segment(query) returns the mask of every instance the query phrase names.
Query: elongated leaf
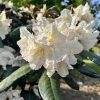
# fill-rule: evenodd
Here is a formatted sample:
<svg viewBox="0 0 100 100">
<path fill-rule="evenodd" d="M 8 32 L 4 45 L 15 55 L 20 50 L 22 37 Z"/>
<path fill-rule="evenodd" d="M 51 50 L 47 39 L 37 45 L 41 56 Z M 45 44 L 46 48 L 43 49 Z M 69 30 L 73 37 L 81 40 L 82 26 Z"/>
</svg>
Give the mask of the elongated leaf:
<svg viewBox="0 0 100 100">
<path fill-rule="evenodd" d="M 21 20 L 18 19 L 18 18 L 11 16 L 10 17 L 19 23 L 22 23 Z"/>
<path fill-rule="evenodd" d="M 0 48 L 3 48 L 4 47 L 1 37 L 0 38 Z"/>
<path fill-rule="evenodd" d="M 79 90 L 79 85 L 75 82 L 77 81 L 74 81 L 72 77 L 69 75 L 68 75 L 64 78 L 63 78 L 68 85 L 72 88 L 78 90 Z"/>
<path fill-rule="evenodd" d="M 96 72 L 92 69 L 85 67 L 82 66 L 78 64 L 77 64 L 73 66 L 75 67 L 73 68 L 75 68 L 80 72 L 87 76 L 94 78 L 100 78 L 100 76 L 96 74 Z"/>
<path fill-rule="evenodd" d="M 10 35 L 11 37 L 13 33 L 21 28 L 23 26 L 20 26 L 16 28 L 10 33 Z M 30 29 L 32 28 L 32 24 L 28 24 L 30 25 L 28 25 L 24 26 Z"/>
<path fill-rule="evenodd" d="M 95 63 L 99 65 L 100 65 L 100 57 L 91 52 L 84 50 L 83 50 L 81 54 L 83 55 Z"/>
<path fill-rule="evenodd" d="M 96 73 L 100 75 L 100 66 L 88 59 L 84 56 L 82 55 L 83 60 L 85 63 L 85 67 L 88 67 L 93 69 L 97 72 Z"/>
<path fill-rule="evenodd" d="M 32 88 L 29 92 L 29 96 L 28 96 L 27 100 L 36 100 L 36 96 Z"/>
<path fill-rule="evenodd" d="M 19 79 L 19 83 L 18 83 L 22 90 L 24 90 L 26 83 L 26 76 L 24 76 Z"/>
<path fill-rule="evenodd" d="M 83 61 L 82 57 L 78 54 L 75 55 L 75 56 L 79 62 L 80 61 L 83 62 Z"/>
<path fill-rule="evenodd" d="M 58 75 L 58 74 L 55 73 L 52 77 L 49 78 L 46 73 L 46 72 L 45 70 L 42 76 L 39 81 L 39 85 L 38 83 L 40 93 L 43 99 L 44 100 L 63 100 L 60 93 L 60 79 Z"/>
<path fill-rule="evenodd" d="M 3 79 L 4 79 L 14 72 L 14 71 L 18 69 L 18 67 L 15 67 L 9 66 L 5 72 L 4 71 Z"/>
<path fill-rule="evenodd" d="M 16 67 L 8 66 L 7 70 L 5 71 L 3 75 L 3 79 L 4 79 L 14 72 L 14 71 L 18 69 L 18 67 Z M 11 84 L 14 89 L 17 87 L 18 83 L 19 80 L 17 80 L 12 84 Z M 7 90 L 11 87 L 9 85 L 9 88 Z"/>
<path fill-rule="evenodd" d="M 29 64 L 25 65 L 20 68 L 14 72 L 9 76 L 6 78 L 1 82 L 0 83 L 0 92 L 1 92 L 11 85 L 12 83 L 21 77 L 25 75 L 31 71 L 31 67 L 30 69 Z"/>
<path fill-rule="evenodd" d="M 3 68 L 0 68 L 0 75 L 1 77 L 4 72 Z"/>
<path fill-rule="evenodd" d="M 85 74 L 87 76 L 94 78 L 100 78 L 100 76 L 96 74 L 90 74 L 82 73 Z"/>
<path fill-rule="evenodd" d="M 82 65 L 77 64 L 72 66 L 74 67 L 74 68 L 78 70 L 78 71 L 82 73 L 90 74 L 93 75 L 91 74 L 96 74 L 96 71 L 90 68 L 81 66 Z"/>
<path fill-rule="evenodd" d="M 36 73 L 30 74 L 28 76 L 28 82 L 31 83 L 35 82 L 40 76 L 43 71 L 41 68 L 40 70 L 36 71 L 34 72 Z"/>
</svg>

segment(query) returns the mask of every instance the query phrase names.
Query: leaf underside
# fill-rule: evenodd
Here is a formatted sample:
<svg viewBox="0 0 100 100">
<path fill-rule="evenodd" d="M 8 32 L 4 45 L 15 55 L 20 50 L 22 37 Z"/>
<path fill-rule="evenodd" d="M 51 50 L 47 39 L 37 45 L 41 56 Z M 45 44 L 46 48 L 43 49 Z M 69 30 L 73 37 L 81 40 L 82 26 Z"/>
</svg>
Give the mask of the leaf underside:
<svg viewBox="0 0 100 100">
<path fill-rule="evenodd" d="M 60 92 L 60 78 L 56 72 L 52 77 L 48 77 L 46 73 L 46 72 L 45 70 L 42 76 L 39 81 L 39 85 L 38 83 L 40 93 L 43 99 L 44 100 L 63 100 L 61 95 Z"/>
</svg>

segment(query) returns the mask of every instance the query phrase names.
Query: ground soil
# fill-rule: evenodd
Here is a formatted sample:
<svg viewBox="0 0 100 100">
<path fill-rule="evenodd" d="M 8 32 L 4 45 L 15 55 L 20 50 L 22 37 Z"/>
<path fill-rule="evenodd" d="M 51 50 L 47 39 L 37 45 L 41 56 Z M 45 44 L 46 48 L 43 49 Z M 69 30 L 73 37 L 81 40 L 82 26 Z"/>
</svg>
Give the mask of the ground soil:
<svg viewBox="0 0 100 100">
<path fill-rule="evenodd" d="M 77 82 L 80 86 L 80 90 L 78 91 L 75 90 L 70 88 L 62 79 L 61 82 L 61 91 L 63 98 L 63 100 L 100 100 L 100 79 L 97 79 L 91 78 L 79 73 L 80 74 L 74 75 L 73 76 L 73 77 Z"/>
</svg>

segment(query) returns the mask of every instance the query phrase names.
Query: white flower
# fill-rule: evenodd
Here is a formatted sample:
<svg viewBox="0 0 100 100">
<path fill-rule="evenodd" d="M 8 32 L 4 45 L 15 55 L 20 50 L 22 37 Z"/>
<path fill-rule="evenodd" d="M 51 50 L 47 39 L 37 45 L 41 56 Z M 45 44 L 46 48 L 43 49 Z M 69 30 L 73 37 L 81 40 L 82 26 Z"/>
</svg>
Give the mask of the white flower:
<svg viewBox="0 0 100 100">
<path fill-rule="evenodd" d="M 13 59 L 15 58 L 13 54 L 10 52 L 14 51 L 14 52 L 16 51 L 11 48 L 6 46 L 3 47 L 5 48 L 0 48 L 0 65 L 2 65 L 3 69 L 6 70 L 6 65 L 12 65 L 13 63 Z"/>
<path fill-rule="evenodd" d="M 72 19 L 73 14 L 72 16 L 71 11 L 72 10 L 65 9 L 61 11 L 61 17 L 60 15 L 61 18 L 69 23 L 71 23 Z"/>
<path fill-rule="evenodd" d="M 90 9 L 90 8 L 88 4 L 87 2 L 85 5 L 86 6 L 80 5 L 76 8 L 74 10 L 76 15 L 77 14 L 81 16 L 81 20 L 84 20 L 89 23 L 90 21 L 94 19 L 93 17 L 93 13 L 92 15 L 89 9 Z"/>
<path fill-rule="evenodd" d="M 0 15 L 0 33 L 1 31 L 0 36 L 2 39 L 5 39 L 5 35 L 9 33 L 7 32 L 10 32 L 10 27 L 9 29 L 10 23 L 13 21 L 10 19 L 6 19 L 5 11 L 3 11 Z"/>
<path fill-rule="evenodd" d="M 76 30 L 81 37 L 82 38 L 79 38 L 80 43 L 83 45 L 84 49 L 89 51 L 89 49 L 93 48 L 93 47 L 97 41 L 97 36 L 99 35 L 99 31 L 96 30 L 95 32 L 92 28 L 95 26 L 95 21 L 96 20 L 92 21 L 91 22 L 87 24 L 87 23 L 83 21 L 79 23 L 79 25 L 76 29 Z"/>
<path fill-rule="evenodd" d="M 38 43 L 38 41 L 36 41 L 33 35 L 32 36 L 30 32 L 30 35 L 28 31 L 24 31 L 27 29 L 24 27 L 20 29 L 21 33 L 22 33 L 21 38 L 23 38 L 16 43 L 20 46 L 21 50 L 20 52 L 21 52 L 23 58 L 30 63 L 30 67 L 33 69 L 37 70 L 37 69 L 41 68 L 42 65 L 44 65 L 45 55 L 45 52 L 49 52 L 49 50 L 46 45 L 42 43 Z M 47 54 L 49 55 L 49 53 L 46 53 Z M 23 34 L 24 33 L 26 34 Z"/>
<path fill-rule="evenodd" d="M 49 23 L 49 21 L 44 17 L 42 17 L 42 18 L 38 20 L 38 22 L 33 24 L 33 28 L 32 29 L 36 37 L 37 36 L 39 37 L 36 39 L 41 38 L 42 38 L 42 34 L 44 33 L 45 28 L 48 28 L 46 27 Z"/>
<path fill-rule="evenodd" d="M 17 9 L 21 10 L 20 13 L 23 12 L 31 13 L 30 12 L 30 10 L 26 7 L 23 6 Z M 30 6 L 32 7 L 33 10 L 35 6 L 35 5 Z"/>
<path fill-rule="evenodd" d="M 12 21 L 12 19 L 7 19 L 6 16 L 5 11 L 1 11 L 3 12 L 0 14 L 0 21 L 2 21 L 3 25 L 6 27 L 10 26 L 10 25 Z"/>
<path fill-rule="evenodd" d="M 34 23 L 34 20 L 32 18 L 31 20 L 27 20 L 27 23 L 32 24 Z"/>
<path fill-rule="evenodd" d="M 73 37 L 78 37 L 78 41 L 83 45 L 84 50 L 88 50 L 92 48 L 95 44 L 97 41 L 97 39 L 96 39 L 99 34 L 99 32 L 98 31 L 94 31 L 92 28 L 95 26 L 96 26 L 98 20 L 93 20 L 88 23 L 85 21 L 83 21 L 79 22 L 77 26 L 75 25 L 77 24 L 74 24 L 70 26 L 65 22 L 63 20 L 59 22 L 58 21 L 57 19 L 56 21 L 57 27 L 60 32 L 64 35 L 65 35 L 67 40 L 70 41 L 71 41 L 75 38 Z"/>
<path fill-rule="evenodd" d="M 4 46 L 4 49 L 12 53 L 13 53 L 17 52 L 12 48 L 8 46 Z"/>
<path fill-rule="evenodd" d="M 19 8 L 17 8 L 25 12 L 30 12 L 28 8 L 26 6 L 26 8 L 23 6 Z"/>
<path fill-rule="evenodd" d="M 73 69 L 72 65 L 75 65 L 77 63 L 77 59 L 74 55 L 74 54 L 78 54 L 83 50 L 83 46 L 78 42 L 78 38 L 76 38 L 78 37 L 74 38 L 74 40 L 70 41 L 68 41 L 66 45 L 68 49 L 67 48 L 66 52 L 65 56 L 64 56 L 62 61 L 58 62 L 54 61 L 55 60 L 51 61 L 48 61 L 48 62 L 47 74 L 50 78 L 54 73 L 56 70 L 60 76 L 64 77 L 69 74 L 68 70 L 71 69 Z"/>
<path fill-rule="evenodd" d="M 21 96 L 20 98 L 21 90 L 18 89 L 12 90 L 12 86 L 8 91 L 5 92 L 5 91 L 1 93 L 0 94 L 0 100 L 8 100 L 6 99 L 11 100 L 24 100 L 23 96 L 22 98 Z"/>
<path fill-rule="evenodd" d="M 13 7 L 13 3 L 10 1 L 8 2 L 4 2 L 4 3 L 6 7 L 7 8 L 12 8 Z"/>
<path fill-rule="evenodd" d="M 9 34 L 8 33 L 7 29 L 5 28 L 1 21 L 0 22 L 0 36 L 2 40 L 5 39 L 5 35 Z"/>
</svg>

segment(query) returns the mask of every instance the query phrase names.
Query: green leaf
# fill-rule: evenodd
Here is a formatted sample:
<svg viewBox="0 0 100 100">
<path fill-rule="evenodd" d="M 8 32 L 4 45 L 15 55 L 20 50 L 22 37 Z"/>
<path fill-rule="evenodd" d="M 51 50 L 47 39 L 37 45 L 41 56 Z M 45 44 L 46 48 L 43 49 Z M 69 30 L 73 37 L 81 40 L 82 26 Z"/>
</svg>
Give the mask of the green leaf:
<svg viewBox="0 0 100 100">
<path fill-rule="evenodd" d="M 6 71 L 5 71 L 3 75 L 3 79 L 4 79 L 14 72 L 14 71 L 18 69 L 18 67 L 16 67 L 8 66 Z M 18 80 L 17 80 L 12 84 L 11 84 L 14 89 L 15 89 L 18 84 Z M 7 90 L 11 87 L 9 85 L 9 88 Z"/>
<path fill-rule="evenodd" d="M 85 74 L 87 76 L 94 78 L 100 78 L 100 76 L 96 74 L 90 74 L 82 73 Z"/>
<path fill-rule="evenodd" d="M 7 87 L 8 87 L 15 81 L 21 77 L 27 74 L 31 71 L 32 71 L 29 65 L 30 64 L 27 64 L 21 67 L 17 70 L 11 74 L 11 75 L 6 78 L 1 82 L 0 83 L 0 92 L 4 91 Z"/>
<path fill-rule="evenodd" d="M 63 78 L 68 85 L 72 88 L 78 90 L 79 90 L 79 85 L 75 82 L 77 81 L 73 80 L 73 78 L 69 75 L 68 75 L 64 78 Z"/>
<path fill-rule="evenodd" d="M 22 90 L 24 90 L 26 83 L 26 76 L 24 76 L 19 79 L 19 83 L 18 83 Z"/>
<path fill-rule="evenodd" d="M 74 67 L 74 68 L 78 70 L 78 71 L 82 73 L 90 74 L 93 75 L 91 74 L 96 74 L 96 71 L 90 68 L 81 66 L 82 65 L 77 64 L 72 66 Z"/>
<path fill-rule="evenodd" d="M 44 72 L 41 78 L 40 78 L 38 86 L 39 86 L 39 91 L 43 99 L 44 100 L 63 100 L 61 95 L 60 92 L 60 78 L 56 72 L 52 77 L 48 77 L 46 73 L 46 71 L 44 71 Z"/>
<path fill-rule="evenodd" d="M 100 76 L 96 74 L 95 70 L 92 69 L 87 67 L 84 67 L 78 64 L 77 64 L 75 65 L 74 66 L 75 70 L 76 69 L 83 74 L 90 77 L 95 78 L 100 78 Z"/>
<path fill-rule="evenodd" d="M 69 70 L 69 74 L 78 74 L 80 72 L 75 69 L 72 70 Z"/>
<path fill-rule="evenodd" d="M 5 72 L 4 71 L 3 79 L 4 79 L 14 72 L 14 71 L 18 69 L 18 67 L 15 67 L 9 66 Z"/>
<path fill-rule="evenodd" d="M 85 65 L 83 66 L 88 67 L 95 70 L 97 74 L 99 74 L 100 76 L 100 66 L 88 59 L 84 56 L 82 55 L 83 60 L 85 63 Z"/>
<path fill-rule="evenodd" d="M 3 68 L 1 66 L 0 71 L 0 78 L 4 72 Z"/>
<path fill-rule="evenodd" d="M 29 92 L 29 96 L 28 96 L 27 100 L 36 100 L 36 96 L 34 92 L 33 93 L 33 89 L 32 88 Z"/>
<path fill-rule="evenodd" d="M 36 71 L 33 72 L 33 74 L 29 74 L 27 80 L 28 78 L 28 82 L 31 83 L 35 82 L 40 76 L 43 71 L 41 68 L 40 70 Z"/>
<path fill-rule="evenodd" d="M 100 57 L 89 51 L 83 50 L 81 54 L 83 55 L 95 63 L 99 65 L 100 65 Z"/>
<path fill-rule="evenodd" d="M 22 27 L 23 26 L 20 26 L 16 28 L 10 33 L 10 36 L 13 36 L 11 35 Z M 27 25 L 25 27 L 29 28 L 27 29 L 32 29 L 32 24 Z"/>
<path fill-rule="evenodd" d="M 76 54 L 75 56 L 78 60 L 79 61 L 83 62 L 83 60 L 81 56 L 82 55 Z"/>
<path fill-rule="evenodd" d="M 11 18 L 19 23 L 22 23 L 21 20 L 18 19 L 18 18 L 11 16 L 10 15 Z"/>
<path fill-rule="evenodd" d="M 0 39 L 0 48 L 3 48 L 4 46 L 3 42 L 2 41 L 1 36 Z"/>
</svg>

